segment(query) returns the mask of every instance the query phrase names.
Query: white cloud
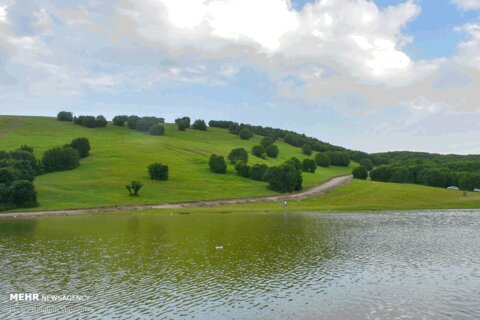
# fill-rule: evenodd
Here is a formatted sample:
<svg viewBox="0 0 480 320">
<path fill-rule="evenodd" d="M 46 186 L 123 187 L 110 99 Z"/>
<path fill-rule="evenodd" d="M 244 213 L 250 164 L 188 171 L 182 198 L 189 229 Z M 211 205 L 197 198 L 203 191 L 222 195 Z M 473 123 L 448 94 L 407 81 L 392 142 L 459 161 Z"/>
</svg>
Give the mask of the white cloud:
<svg viewBox="0 0 480 320">
<path fill-rule="evenodd" d="M 0 6 L 0 23 L 6 23 L 7 21 L 7 10 L 6 6 Z"/>
<path fill-rule="evenodd" d="M 475 10 L 480 9 L 480 0 L 452 0 L 452 3 L 464 10 Z"/>
</svg>

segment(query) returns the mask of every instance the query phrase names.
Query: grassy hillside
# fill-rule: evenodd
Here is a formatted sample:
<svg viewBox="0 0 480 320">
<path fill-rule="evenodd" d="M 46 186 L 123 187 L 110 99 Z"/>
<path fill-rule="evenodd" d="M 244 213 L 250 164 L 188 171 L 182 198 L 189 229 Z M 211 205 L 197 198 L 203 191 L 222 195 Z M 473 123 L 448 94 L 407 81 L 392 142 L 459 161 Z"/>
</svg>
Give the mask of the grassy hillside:
<svg viewBox="0 0 480 320">
<path fill-rule="evenodd" d="M 310 212 L 337 211 L 369 211 L 390 210 L 394 211 L 403 210 L 436 209 L 467 209 L 480 208 L 480 193 L 469 192 L 467 197 L 463 196 L 463 192 L 432 187 L 409 184 L 385 183 L 369 181 L 355 180 L 350 184 L 318 198 L 311 198 L 299 201 L 289 201 L 287 208 L 283 209 L 281 203 L 251 203 L 239 205 L 224 205 L 206 208 L 199 208 L 170 210 L 152 210 L 152 212 L 178 212 L 182 213 L 189 212 L 193 213 L 210 212 Z"/>
<path fill-rule="evenodd" d="M 33 146 L 38 159 L 48 149 L 68 143 L 75 137 L 88 137 L 92 148 L 90 157 L 81 160 L 81 166 L 74 170 L 47 174 L 40 176 L 35 180 L 40 206 L 33 210 L 43 210 L 96 207 L 117 205 L 170 203 L 211 199 L 233 198 L 274 194 L 266 188 L 267 184 L 239 177 L 235 174 L 233 166 L 229 165 L 227 175 L 214 174 L 209 171 L 208 160 L 210 154 L 215 153 L 226 157 L 232 148 L 242 147 L 250 152 L 252 147 L 261 140 L 261 136 L 255 136 L 251 140 L 245 141 L 223 129 L 210 128 L 207 132 L 192 130 L 181 132 L 172 124 L 166 124 L 166 136 L 153 136 L 123 127 L 117 127 L 110 124 L 105 128 L 90 129 L 47 117 L 26 117 L 0 116 L 0 150 L 13 150 L 22 145 Z M 318 168 L 315 174 L 304 173 L 304 187 L 314 186 L 331 177 L 351 173 L 353 163 L 350 168 L 335 167 L 325 168 Z M 301 159 L 305 158 L 300 149 L 277 141 L 280 151 L 279 158 L 263 160 L 250 155 L 249 164 L 264 163 L 270 166 L 277 165 L 294 156 Z M 170 166 L 170 179 L 166 182 L 154 182 L 149 180 L 146 167 L 153 162 L 160 162 Z M 140 193 L 142 197 L 129 197 L 125 185 L 133 180 L 140 180 L 145 184 Z"/>
</svg>

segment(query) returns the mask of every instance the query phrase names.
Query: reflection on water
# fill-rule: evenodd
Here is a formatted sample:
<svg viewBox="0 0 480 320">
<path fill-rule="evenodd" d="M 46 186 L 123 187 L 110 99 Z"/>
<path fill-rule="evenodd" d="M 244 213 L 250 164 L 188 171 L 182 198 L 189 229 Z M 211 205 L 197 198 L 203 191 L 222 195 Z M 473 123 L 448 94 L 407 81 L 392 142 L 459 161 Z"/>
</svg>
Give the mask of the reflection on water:
<svg viewBox="0 0 480 320">
<path fill-rule="evenodd" d="M 29 220 L 0 220 L 0 311 L 14 319 L 30 317 L 36 319 L 77 318 L 79 314 L 66 313 L 26 315 L 20 308 L 49 306 L 83 308 L 90 314 L 80 314 L 82 318 L 187 318 L 208 319 L 220 318 L 389 319 L 476 319 L 480 317 L 480 211 L 366 214 L 216 214 L 194 215 L 105 215 L 37 218 Z M 62 294 L 92 295 L 88 302 L 10 302 L 8 293 Z"/>
</svg>

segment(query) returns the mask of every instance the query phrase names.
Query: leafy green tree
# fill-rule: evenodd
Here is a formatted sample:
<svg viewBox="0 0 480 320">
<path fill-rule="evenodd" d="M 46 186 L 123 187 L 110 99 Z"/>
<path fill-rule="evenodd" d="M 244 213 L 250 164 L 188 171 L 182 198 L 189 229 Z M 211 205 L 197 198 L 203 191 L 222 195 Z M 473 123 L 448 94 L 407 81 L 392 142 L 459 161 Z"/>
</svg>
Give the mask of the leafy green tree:
<svg viewBox="0 0 480 320">
<path fill-rule="evenodd" d="M 284 142 L 293 146 L 299 147 L 302 146 L 302 140 L 298 134 L 291 133 L 287 133 L 284 137 Z"/>
<path fill-rule="evenodd" d="M 161 123 L 162 119 L 161 118 L 153 117 L 143 117 L 139 119 L 138 118 L 136 125 L 136 130 L 144 132 L 149 132 L 150 128 L 157 124 Z"/>
<path fill-rule="evenodd" d="M 263 137 L 260 143 L 266 150 L 269 146 L 273 145 L 274 141 L 274 139 L 270 137 Z"/>
<path fill-rule="evenodd" d="M 287 163 L 285 163 L 279 166 L 270 167 L 265 174 L 265 179 L 269 184 L 269 189 L 279 192 L 292 192 L 298 189 L 299 184 L 301 190 L 301 181 L 298 181 L 298 172 L 294 166 Z"/>
<path fill-rule="evenodd" d="M 408 168 L 402 167 L 398 167 L 400 168 L 396 168 L 392 169 L 392 174 L 389 180 L 390 182 L 399 183 L 414 183 L 414 179 L 413 175 Z"/>
<path fill-rule="evenodd" d="M 42 160 L 43 166 L 46 172 L 52 172 L 57 171 L 70 170 L 78 167 L 79 165 L 80 155 L 78 151 L 69 146 L 64 147 L 59 147 L 48 150 L 44 153 Z"/>
<path fill-rule="evenodd" d="M 462 174 L 461 174 L 458 180 L 458 186 L 463 190 L 468 191 L 472 191 L 476 188 L 480 188 L 480 174 L 474 173 L 464 173 Z"/>
<path fill-rule="evenodd" d="M 150 165 L 149 164 L 148 169 L 151 180 L 160 181 L 164 181 L 168 180 L 169 174 L 169 167 L 160 163 L 154 163 Z"/>
<path fill-rule="evenodd" d="M 302 171 L 304 172 L 311 173 L 315 173 L 317 166 L 315 160 L 311 159 L 304 159 L 302 162 Z"/>
<path fill-rule="evenodd" d="M 277 158 L 277 157 L 279 153 L 279 149 L 275 144 L 268 146 L 265 150 L 267 156 L 271 158 Z"/>
<path fill-rule="evenodd" d="M 139 191 L 143 186 L 143 184 L 139 181 L 132 181 L 131 184 L 126 186 L 126 187 L 129 192 L 130 196 L 139 196 Z"/>
<path fill-rule="evenodd" d="M 374 168 L 374 164 L 373 163 L 370 159 L 366 158 L 363 159 L 358 163 L 362 166 L 369 171 L 370 171 Z"/>
<path fill-rule="evenodd" d="M 135 115 L 132 115 L 127 118 L 127 125 L 129 129 L 136 129 L 138 120 L 141 118 Z"/>
<path fill-rule="evenodd" d="M 62 121 L 67 121 L 72 122 L 73 120 L 73 116 L 72 112 L 71 112 L 62 111 L 57 114 L 57 120 Z"/>
<path fill-rule="evenodd" d="M 265 158 L 265 151 L 263 146 L 261 145 L 256 145 L 252 147 L 252 154 L 257 157 L 262 158 L 262 159 Z"/>
<path fill-rule="evenodd" d="M 38 206 L 37 195 L 33 183 L 29 181 L 23 180 L 17 180 L 12 184 L 11 189 L 11 195 L 13 203 L 18 207 L 25 208 L 35 207 Z"/>
<path fill-rule="evenodd" d="M 183 118 L 179 118 L 175 119 L 175 123 L 176 123 L 179 130 L 180 131 L 184 131 L 189 128 L 190 128 L 190 121 L 191 121 L 189 117 L 181 117 Z"/>
<path fill-rule="evenodd" d="M 192 129 L 203 131 L 207 131 L 207 126 L 204 120 L 198 119 L 197 120 L 196 119 L 192 125 Z"/>
<path fill-rule="evenodd" d="M 371 180 L 375 181 L 386 182 L 390 181 L 393 171 L 390 167 L 383 165 L 376 167 L 370 172 L 370 176 Z"/>
<path fill-rule="evenodd" d="M 250 166 L 246 165 L 248 164 L 241 160 L 239 160 L 235 162 L 235 170 L 236 170 L 238 175 L 243 176 L 241 177 L 249 178 L 249 176 Z"/>
<path fill-rule="evenodd" d="M 429 169 L 425 169 L 419 172 L 418 177 L 417 176 L 418 183 L 429 186 L 440 187 L 446 187 L 446 179 L 445 175 L 441 170 L 441 169 L 436 168 L 433 168 Z"/>
<path fill-rule="evenodd" d="M 303 155 L 304 154 L 310 156 L 312 153 L 312 147 L 308 144 L 304 144 L 302 148 Z"/>
<path fill-rule="evenodd" d="M 315 162 L 316 162 L 318 166 L 323 167 L 329 167 L 330 165 L 330 158 L 324 153 L 318 153 L 315 157 Z"/>
<path fill-rule="evenodd" d="M 249 178 L 253 180 L 260 181 L 264 181 L 266 171 L 268 170 L 268 166 L 267 166 L 264 164 L 254 164 L 256 165 L 252 165 L 249 170 Z"/>
<path fill-rule="evenodd" d="M 242 161 L 246 163 L 248 163 L 248 152 L 243 148 L 234 148 L 236 149 L 232 149 L 228 156 L 228 160 L 233 164 L 234 164 L 238 161 Z"/>
<path fill-rule="evenodd" d="M 327 155 L 330 159 L 330 164 L 334 166 L 341 166 L 348 167 L 350 162 L 350 160 L 348 155 L 346 152 L 330 151 L 326 153 Z"/>
<path fill-rule="evenodd" d="M 0 184 L 2 184 L 8 186 L 12 185 L 19 177 L 21 173 L 20 172 L 20 171 L 12 167 L 3 167 L 5 168 L 0 168 Z"/>
<path fill-rule="evenodd" d="M 7 210 L 15 208 L 15 206 L 12 199 L 11 190 L 7 185 L 0 183 L 0 211 Z"/>
<path fill-rule="evenodd" d="M 211 171 L 215 173 L 219 173 L 223 174 L 226 173 L 227 166 L 225 160 L 223 156 L 218 156 L 214 154 L 213 153 L 210 157 L 209 162 L 209 166 Z"/>
<path fill-rule="evenodd" d="M 362 166 L 360 166 L 353 169 L 352 174 L 355 179 L 359 179 L 364 180 L 368 178 L 368 172 L 366 168 Z"/>
<path fill-rule="evenodd" d="M 165 128 L 163 124 L 158 123 L 150 127 L 149 131 L 150 135 L 161 136 L 163 136 L 165 133 Z"/>
<path fill-rule="evenodd" d="M 115 116 L 112 120 L 113 124 L 117 126 L 121 126 L 123 127 L 127 121 L 128 120 L 128 116 L 126 115 L 117 115 L 119 116 Z"/>
<path fill-rule="evenodd" d="M 88 157 L 89 153 L 89 152 L 91 149 L 89 142 L 90 141 L 86 138 L 82 137 L 83 138 L 79 138 L 73 139 L 70 145 L 73 149 L 77 150 L 81 158 L 85 158 Z"/>
<path fill-rule="evenodd" d="M 106 127 L 108 123 L 108 122 L 104 116 L 102 115 L 100 115 L 95 118 L 95 127 Z"/>
<path fill-rule="evenodd" d="M 253 136 L 253 134 L 249 129 L 245 128 L 243 129 L 238 133 L 241 139 L 246 140 L 248 140 L 252 138 Z"/>
<path fill-rule="evenodd" d="M 82 122 L 79 124 L 81 125 L 88 128 L 95 128 L 96 126 L 96 118 L 93 116 L 80 116 L 84 118 L 82 118 Z"/>
</svg>

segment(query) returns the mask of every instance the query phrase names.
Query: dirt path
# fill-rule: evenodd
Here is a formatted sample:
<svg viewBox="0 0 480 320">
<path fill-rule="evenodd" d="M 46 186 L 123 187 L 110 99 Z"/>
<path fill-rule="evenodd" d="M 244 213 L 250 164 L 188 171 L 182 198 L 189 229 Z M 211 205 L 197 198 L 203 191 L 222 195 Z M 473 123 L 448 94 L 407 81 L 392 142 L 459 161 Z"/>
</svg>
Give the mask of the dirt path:
<svg viewBox="0 0 480 320">
<path fill-rule="evenodd" d="M 3 138 L 7 136 L 11 133 L 20 125 L 21 121 L 19 118 L 13 117 L 12 117 L 8 123 L 7 122 L 6 126 L 1 129 L 0 130 L 0 138 Z"/>
<path fill-rule="evenodd" d="M 32 212 L 20 212 L 0 214 L 0 218 L 9 218 L 50 215 L 65 215 L 91 213 L 123 211 L 130 211 L 154 209 L 173 209 L 207 207 L 222 205 L 251 203 L 262 202 L 270 202 L 288 200 L 298 200 L 320 196 L 328 192 L 339 188 L 351 182 L 353 177 L 351 175 L 335 177 L 321 184 L 303 191 L 295 193 L 285 194 L 270 196 L 254 197 L 233 199 L 213 200 L 201 201 L 173 204 L 149 205 L 133 205 L 109 207 L 81 209 L 65 210 L 40 211 Z"/>
</svg>

